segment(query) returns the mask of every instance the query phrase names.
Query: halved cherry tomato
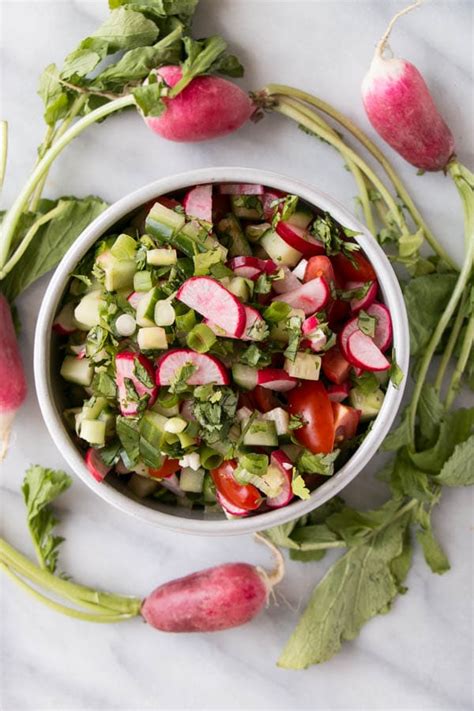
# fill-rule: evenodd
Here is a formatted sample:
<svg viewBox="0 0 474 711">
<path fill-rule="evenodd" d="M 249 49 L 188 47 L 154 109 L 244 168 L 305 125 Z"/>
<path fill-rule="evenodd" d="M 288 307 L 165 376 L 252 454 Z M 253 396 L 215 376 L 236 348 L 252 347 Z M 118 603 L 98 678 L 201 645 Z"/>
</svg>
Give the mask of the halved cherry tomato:
<svg viewBox="0 0 474 711">
<path fill-rule="evenodd" d="M 324 385 L 318 381 L 305 381 L 288 393 L 288 409 L 291 415 L 301 415 L 307 424 L 300 428 L 294 430 L 295 438 L 305 447 L 314 453 L 328 453 L 333 450 L 335 433 L 333 412 L 329 398 Z"/>
<path fill-rule="evenodd" d="M 177 199 L 166 197 L 168 196 L 162 196 L 157 199 L 157 203 L 158 202 L 168 208 L 173 210 L 176 207 L 181 206 L 181 203 L 176 200 Z"/>
<path fill-rule="evenodd" d="M 309 258 L 304 277 L 304 282 L 307 282 L 318 277 L 322 276 L 329 286 L 331 282 L 335 282 L 335 276 L 333 267 L 330 260 L 327 256 L 320 255 Z"/>
<path fill-rule="evenodd" d="M 333 383 L 339 385 L 343 383 L 348 379 L 352 365 L 344 358 L 337 345 L 325 352 L 322 358 L 322 369 L 325 376 Z"/>
<path fill-rule="evenodd" d="M 239 392 L 238 399 L 238 408 L 247 407 L 249 410 L 253 410 L 257 407 L 254 401 L 250 392 Z"/>
<path fill-rule="evenodd" d="M 218 491 L 231 503 L 235 506 L 249 511 L 258 509 L 262 502 L 262 496 L 258 489 L 251 484 L 242 485 L 238 483 L 233 474 L 237 466 L 236 460 L 226 460 L 217 469 L 211 470 L 211 476 Z"/>
<path fill-rule="evenodd" d="M 338 402 L 332 402 L 332 406 L 334 415 L 335 439 L 336 444 L 355 437 L 360 420 L 361 414 L 360 410 L 344 405 Z"/>
<path fill-rule="evenodd" d="M 336 300 L 331 302 L 327 309 L 329 327 L 333 330 L 337 330 L 338 326 L 340 326 L 341 322 L 345 320 L 349 317 L 350 313 L 350 306 L 349 302 L 340 300 Z"/>
<path fill-rule="evenodd" d="M 332 263 L 337 273 L 342 277 L 344 281 L 371 281 L 376 279 L 376 273 L 369 261 L 358 251 L 352 253 L 350 259 L 341 253 L 332 257 Z"/>
<path fill-rule="evenodd" d="M 171 476 L 179 470 L 180 468 L 179 460 L 167 458 L 164 462 L 160 468 L 149 468 L 148 471 L 150 477 L 157 478 L 167 478 Z"/>
<path fill-rule="evenodd" d="M 267 388 L 263 388 L 262 386 L 256 386 L 256 388 L 250 393 L 255 403 L 255 407 L 261 412 L 265 413 L 279 406 L 279 403 L 272 391 Z"/>
</svg>

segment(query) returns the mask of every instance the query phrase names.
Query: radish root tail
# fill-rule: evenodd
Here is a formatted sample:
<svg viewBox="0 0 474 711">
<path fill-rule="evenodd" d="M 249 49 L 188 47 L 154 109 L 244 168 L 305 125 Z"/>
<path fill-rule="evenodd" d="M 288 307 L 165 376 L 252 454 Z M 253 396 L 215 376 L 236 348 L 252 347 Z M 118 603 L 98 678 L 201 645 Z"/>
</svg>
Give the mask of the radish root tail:
<svg viewBox="0 0 474 711">
<path fill-rule="evenodd" d="M 271 592 L 273 587 L 277 585 L 283 579 L 285 572 L 285 564 L 283 556 L 279 548 L 275 545 L 264 535 L 260 533 L 256 533 L 254 536 L 257 542 L 265 544 L 271 551 L 275 562 L 274 568 L 269 571 L 258 567 L 259 572 L 263 575 L 265 580 L 268 584 L 269 592 Z"/>
<path fill-rule="evenodd" d="M 388 41 L 393 28 L 395 24 L 399 18 L 415 9 L 421 5 L 425 0 L 415 0 L 415 2 L 398 12 L 390 21 L 387 27 L 385 32 L 380 40 L 377 45 L 376 50 L 376 55 L 382 56 L 387 46 Z"/>
</svg>

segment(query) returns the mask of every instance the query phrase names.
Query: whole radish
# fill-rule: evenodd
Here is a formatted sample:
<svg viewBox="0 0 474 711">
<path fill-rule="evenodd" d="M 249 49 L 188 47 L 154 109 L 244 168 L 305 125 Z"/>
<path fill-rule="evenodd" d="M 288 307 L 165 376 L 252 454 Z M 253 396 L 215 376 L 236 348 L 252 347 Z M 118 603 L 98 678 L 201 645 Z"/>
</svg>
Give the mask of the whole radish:
<svg viewBox="0 0 474 711">
<path fill-rule="evenodd" d="M 255 107 L 247 94 L 236 84 L 216 76 L 197 76 L 174 98 L 164 100 L 166 109 L 161 116 L 144 118 L 147 126 L 156 133 L 169 140 L 180 142 L 193 142 L 205 140 L 228 134 L 236 130 L 246 122 L 255 111 Z M 171 65 L 160 68 L 157 73 L 171 87 L 175 86 L 182 77 L 182 69 L 178 66 Z"/>
<path fill-rule="evenodd" d="M 0 293 L 0 462 L 4 457 L 6 453 L 11 425 L 16 413 L 26 398 L 27 386 L 9 305 L 4 295 Z"/>
<path fill-rule="evenodd" d="M 371 65 L 362 83 L 362 96 L 367 115 L 374 128 L 385 141 L 410 163 L 422 170 L 437 171 L 445 169 L 454 154 L 455 147 L 453 135 L 438 111 L 428 88 L 422 76 L 416 67 L 406 60 L 393 57 L 385 57 L 384 53 L 390 33 L 397 19 L 420 4 L 419 0 L 397 14 L 391 21 L 385 33 L 377 45 Z"/>
</svg>

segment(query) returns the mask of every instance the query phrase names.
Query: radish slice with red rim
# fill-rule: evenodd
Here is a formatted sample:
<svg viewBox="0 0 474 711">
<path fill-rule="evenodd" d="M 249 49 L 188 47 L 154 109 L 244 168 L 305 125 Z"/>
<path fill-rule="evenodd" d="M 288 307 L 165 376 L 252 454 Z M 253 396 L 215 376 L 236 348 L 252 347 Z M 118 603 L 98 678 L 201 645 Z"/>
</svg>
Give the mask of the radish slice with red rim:
<svg viewBox="0 0 474 711">
<path fill-rule="evenodd" d="M 178 290 L 176 298 L 235 337 L 239 337 L 243 335 L 246 322 L 246 316 L 244 307 L 238 299 L 219 282 L 209 277 L 197 276 L 186 280 Z"/>
<path fill-rule="evenodd" d="M 366 295 L 359 299 L 351 299 L 350 304 L 352 312 L 355 313 L 363 309 L 366 310 L 373 304 L 377 296 L 378 290 L 378 283 L 375 281 L 369 285 Z M 365 286 L 367 282 L 347 282 L 345 285 L 345 290 L 351 290 L 361 288 Z"/>
<path fill-rule="evenodd" d="M 212 185 L 198 185 L 187 192 L 183 200 L 183 205 L 186 215 L 211 223 L 212 223 Z"/>
<path fill-rule="evenodd" d="M 111 470 L 113 466 L 107 466 L 103 461 L 98 450 L 91 447 L 87 451 L 85 457 L 85 462 L 89 471 L 96 481 L 102 482 L 106 476 Z"/>
<path fill-rule="evenodd" d="M 349 338 L 355 331 L 359 330 L 357 317 L 354 317 L 349 321 L 345 324 L 339 333 L 337 339 L 339 348 L 342 354 L 346 360 L 349 360 L 347 350 L 347 342 Z"/>
<path fill-rule="evenodd" d="M 218 491 L 216 491 L 216 496 L 217 500 L 226 513 L 232 516 L 237 516 L 242 517 L 248 515 L 249 511 L 245 509 L 239 507 L 230 502 L 229 500 Z"/>
<path fill-rule="evenodd" d="M 289 223 L 289 222 L 280 220 L 276 226 L 276 232 L 288 245 L 300 252 L 305 257 L 309 257 L 325 253 L 324 245 L 311 235 L 305 230 Z"/>
<path fill-rule="evenodd" d="M 284 452 L 280 450 L 277 450 L 271 453 L 270 464 L 279 470 L 282 476 L 282 490 L 276 497 L 267 497 L 266 503 L 269 508 L 280 508 L 289 504 L 294 497 L 292 486 L 293 464 Z"/>
<path fill-rule="evenodd" d="M 264 186 L 259 184 L 242 184 L 224 183 L 219 185 L 219 191 L 221 194 L 234 195 L 260 195 L 264 194 L 265 190 Z"/>
<path fill-rule="evenodd" d="M 140 402 L 137 400 L 132 399 L 126 385 L 126 381 L 131 381 L 139 399 L 148 395 L 147 406 L 151 408 L 157 397 L 158 389 L 154 383 L 155 379 L 155 373 L 153 365 L 143 354 L 125 351 L 117 354 L 115 358 L 116 380 L 119 404 L 122 415 L 127 416 L 132 416 L 138 414 Z M 146 385 L 141 381 L 146 377 L 154 385 Z M 140 379 L 139 368 L 140 366 L 146 375 L 143 375 Z"/>
<path fill-rule="evenodd" d="M 272 274 L 278 269 L 277 265 L 270 259 L 265 260 L 249 256 L 239 256 L 230 260 L 228 266 L 238 276 L 251 279 L 256 279 L 261 273 Z"/>
<path fill-rule="evenodd" d="M 327 392 L 330 400 L 334 402 L 341 402 L 345 400 L 348 396 L 350 391 L 350 385 L 348 381 L 339 385 L 333 384 L 327 387 Z"/>
<path fill-rule="evenodd" d="M 63 307 L 56 317 L 53 323 L 53 330 L 60 335 L 69 335 L 77 330 L 77 324 L 74 317 L 74 305 L 71 301 Z"/>
<path fill-rule="evenodd" d="M 348 360 L 354 365 L 370 371 L 383 371 L 390 368 L 390 363 L 383 354 L 371 338 L 358 329 L 349 336 L 347 343 L 347 348 Z"/>
<path fill-rule="evenodd" d="M 384 304 L 376 302 L 371 305 L 367 310 L 368 314 L 376 319 L 376 325 L 374 339 L 375 344 L 383 351 L 386 351 L 392 342 L 392 335 L 393 331 L 392 326 L 392 322 L 389 310 Z"/>
<path fill-rule="evenodd" d="M 303 310 L 306 316 L 321 310 L 328 302 L 330 294 L 329 288 L 324 278 L 318 277 L 287 293 L 280 294 L 272 301 L 284 301 L 294 308 Z"/>
<path fill-rule="evenodd" d="M 188 349 L 176 349 L 166 353 L 159 358 L 156 364 L 156 381 L 157 385 L 162 386 L 170 385 L 176 377 L 183 366 L 190 364 L 196 368 L 191 375 L 185 381 L 191 385 L 201 385 L 212 384 L 225 385 L 229 383 L 229 377 L 226 369 L 222 363 L 216 358 L 210 355 L 203 353 L 202 354 Z"/>
<path fill-rule="evenodd" d="M 298 382 L 297 378 L 290 376 L 284 370 L 276 368 L 267 368 L 257 371 L 257 384 L 265 388 L 279 392 L 285 392 L 294 388 Z"/>
<path fill-rule="evenodd" d="M 302 282 L 298 278 L 287 266 L 283 266 L 282 269 L 284 274 L 283 278 L 279 279 L 275 279 L 272 283 L 272 287 L 274 292 L 281 294 L 293 291 L 298 288 L 302 286 Z"/>
</svg>

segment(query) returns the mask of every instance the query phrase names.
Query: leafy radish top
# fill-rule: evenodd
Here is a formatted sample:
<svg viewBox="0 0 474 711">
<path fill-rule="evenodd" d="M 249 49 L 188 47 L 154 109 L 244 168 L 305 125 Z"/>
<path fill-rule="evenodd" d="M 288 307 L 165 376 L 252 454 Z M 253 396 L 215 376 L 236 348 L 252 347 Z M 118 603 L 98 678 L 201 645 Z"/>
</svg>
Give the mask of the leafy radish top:
<svg viewBox="0 0 474 711">
<path fill-rule="evenodd" d="M 181 194 L 164 196 L 144 207 L 124 232 L 103 237 L 79 264 L 54 325 L 66 353 L 61 368 L 71 406 L 64 413 L 65 420 L 76 434 L 91 475 L 101 482 L 109 473 L 126 478 L 133 495 L 196 507 L 221 507 L 228 516 L 243 516 L 289 504 L 296 497 L 304 498 L 350 456 L 381 407 L 389 376 L 397 383 L 402 376 L 390 351 L 392 337 L 391 316 L 380 297 L 375 271 L 350 234 L 329 215 L 311 207 L 298 198 L 259 184 L 198 185 Z"/>
</svg>

